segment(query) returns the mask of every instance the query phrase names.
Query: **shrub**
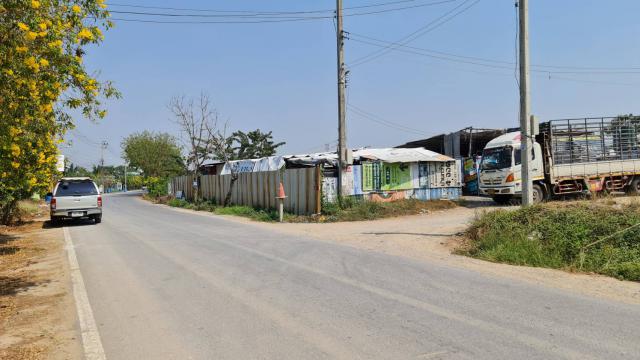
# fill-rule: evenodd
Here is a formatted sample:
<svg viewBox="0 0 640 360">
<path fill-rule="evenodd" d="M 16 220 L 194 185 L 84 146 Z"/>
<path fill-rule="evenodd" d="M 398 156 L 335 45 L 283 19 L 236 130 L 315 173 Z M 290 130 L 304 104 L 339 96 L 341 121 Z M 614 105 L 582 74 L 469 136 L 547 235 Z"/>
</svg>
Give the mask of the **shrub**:
<svg viewBox="0 0 640 360">
<path fill-rule="evenodd" d="M 640 212 L 636 205 L 623 208 L 602 204 L 581 202 L 566 204 L 543 204 L 515 210 L 499 210 L 482 214 L 467 231 L 468 245 L 462 252 L 466 254 L 491 261 L 522 265 L 590 271 L 631 280 L 640 280 L 640 227 L 632 227 L 640 222 Z"/>
</svg>

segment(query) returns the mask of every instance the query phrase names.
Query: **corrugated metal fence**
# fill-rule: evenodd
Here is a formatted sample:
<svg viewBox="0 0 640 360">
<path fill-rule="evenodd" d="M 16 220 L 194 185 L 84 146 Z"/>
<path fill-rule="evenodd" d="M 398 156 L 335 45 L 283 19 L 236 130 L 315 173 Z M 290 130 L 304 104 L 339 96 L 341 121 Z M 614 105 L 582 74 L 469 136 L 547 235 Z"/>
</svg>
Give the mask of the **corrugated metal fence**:
<svg viewBox="0 0 640 360">
<path fill-rule="evenodd" d="M 244 205 L 256 208 L 272 209 L 277 207 L 276 198 L 280 182 L 282 182 L 287 196 L 284 202 L 284 208 L 288 212 L 300 215 L 308 215 L 320 212 L 320 174 L 318 168 L 303 168 L 299 169 L 287 169 L 283 171 L 240 173 L 234 185 L 230 202 L 235 205 Z M 213 201 L 219 205 L 223 203 L 231 183 L 231 175 L 205 175 L 200 177 L 199 183 L 201 190 L 201 195 L 204 199 Z M 186 199 L 192 200 L 194 196 L 193 175 L 172 178 L 171 187 L 173 192 L 182 191 Z"/>
</svg>

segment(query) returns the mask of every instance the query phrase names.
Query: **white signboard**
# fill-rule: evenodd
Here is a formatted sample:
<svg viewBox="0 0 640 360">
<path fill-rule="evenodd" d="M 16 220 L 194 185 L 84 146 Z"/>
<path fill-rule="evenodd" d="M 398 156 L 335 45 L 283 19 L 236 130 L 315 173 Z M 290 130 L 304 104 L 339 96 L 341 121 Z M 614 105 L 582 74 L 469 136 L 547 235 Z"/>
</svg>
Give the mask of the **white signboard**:
<svg viewBox="0 0 640 360">
<path fill-rule="evenodd" d="M 63 155 L 57 155 L 57 160 L 56 167 L 57 171 L 62 172 L 64 172 L 65 168 L 65 156 Z"/>
</svg>

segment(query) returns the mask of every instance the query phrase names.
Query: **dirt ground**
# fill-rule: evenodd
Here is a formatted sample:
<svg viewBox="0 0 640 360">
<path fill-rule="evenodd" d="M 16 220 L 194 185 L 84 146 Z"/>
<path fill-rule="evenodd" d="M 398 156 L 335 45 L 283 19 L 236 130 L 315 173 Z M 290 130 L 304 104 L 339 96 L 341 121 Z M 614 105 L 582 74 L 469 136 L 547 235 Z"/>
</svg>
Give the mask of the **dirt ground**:
<svg viewBox="0 0 640 360">
<path fill-rule="evenodd" d="M 491 202 L 477 198 L 472 198 L 462 207 L 419 215 L 370 221 L 334 223 L 328 224 L 302 223 L 291 224 L 253 223 L 274 230 L 292 234 L 302 234 L 319 240 L 334 242 L 378 252 L 415 259 L 425 259 L 438 262 L 446 266 L 455 266 L 495 276 L 527 281 L 580 294 L 608 299 L 633 304 L 640 304 L 640 283 L 620 280 L 600 275 L 570 273 L 558 270 L 517 266 L 494 263 L 453 254 L 453 250 L 461 245 L 462 239 L 461 234 L 479 213 L 499 208 Z M 613 200 L 622 205 L 629 201 L 628 197 Z"/>
<path fill-rule="evenodd" d="M 0 227 L 0 359 L 82 359 L 82 352 L 78 329 L 76 327 L 76 314 L 69 276 L 68 264 L 65 252 L 62 228 L 46 228 L 44 219 L 35 219 L 24 225 L 15 227 Z"/>
</svg>

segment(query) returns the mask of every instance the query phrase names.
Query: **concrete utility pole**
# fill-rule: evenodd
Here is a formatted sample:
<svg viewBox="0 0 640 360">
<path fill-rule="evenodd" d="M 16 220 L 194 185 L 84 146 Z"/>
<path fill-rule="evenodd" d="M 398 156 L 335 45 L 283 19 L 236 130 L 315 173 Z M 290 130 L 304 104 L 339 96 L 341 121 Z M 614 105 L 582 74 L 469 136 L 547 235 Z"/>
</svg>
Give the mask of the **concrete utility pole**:
<svg viewBox="0 0 640 360">
<path fill-rule="evenodd" d="M 532 145 L 532 134 L 530 126 L 530 95 L 529 72 L 529 49 L 528 26 L 528 0 L 519 0 L 519 47 L 520 69 L 520 126 L 522 147 L 521 150 L 521 168 L 522 172 L 521 176 L 522 186 L 522 204 L 525 206 L 533 204 L 533 186 L 530 174 L 530 168 Z"/>
<path fill-rule="evenodd" d="M 339 121 L 338 128 L 338 181 L 337 192 L 338 196 L 342 196 L 342 181 L 343 173 L 347 166 L 346 124 L 346 108 L 345 99 L 346 77 L 346 71 L 344 61 L 344 39 L 342 5 L 342 0 L 336 0 L 336 22 L 337 44 L 337 65 L 338 87 L 338 117 Z"/>
<path fill-rule="evenodd" d="M 128 164 L 126 163 L 125 162 L 124 169 L 124 192 L 127 192 L 127 168 Z"/>
<path fill-rule="evenodd" d="M 103 192 L 104 190 L 104 152 L 107 148 L 108 146 L 108 142 L 103 140 L 101 143 L 101 157 L 100 164 L 101 164 L 100 168 L 100 172 L 101 184 L 103 187 Z"/>
</svg>

